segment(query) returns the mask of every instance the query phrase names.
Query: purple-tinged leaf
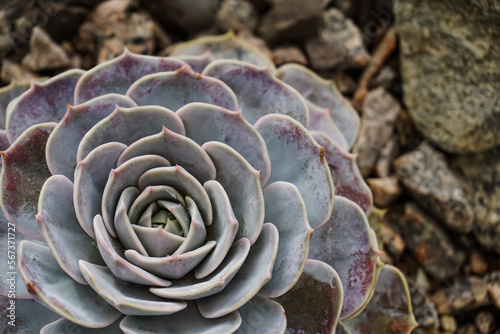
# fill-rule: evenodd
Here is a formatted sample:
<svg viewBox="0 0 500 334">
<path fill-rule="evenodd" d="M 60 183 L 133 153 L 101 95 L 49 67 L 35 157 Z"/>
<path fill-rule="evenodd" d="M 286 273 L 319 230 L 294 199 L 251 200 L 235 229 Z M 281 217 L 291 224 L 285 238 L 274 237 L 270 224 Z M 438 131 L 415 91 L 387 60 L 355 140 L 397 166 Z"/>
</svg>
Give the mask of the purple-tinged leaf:
<svg viewBox="0 0 500 334">
<path fill-rule="evenodd" d="M 0 268 L 0 301 L 2 296 L 7 297 L 10 295 L 15 294 L 15 298 L 20 299 L 32 299 L 28 292 L 24 281 L 21 275 L 17 273 L 17 265 L 14 261 L 10 262 L 7 256 L 9 251 L 17 251 L 19 244 L 22 240 L 29 240 L 17 230 L 14 225 L 9 224 L 1 209 L 0 212 L 0 249 L 4 250 L 4 256 L 1 257 Z"/>
<path fill-rule="evenodd" d="M 201 55 L 188 55 L 180 56 L 176 57 L 176 58 L 181 60 L 188 64 L 193 70 L 194 72 L 198 73 L 202 73 L 205 68 L 214 60 L 210 52 L 209 53 L 208 51 Z"/>
<path fill-rule="evenodd" d="M 209 51 L 212 59 L 230 59 L 247 62 L 259 66 L 270 66 L 274 68 L 273 62 L 262 52 L 247 42 L 240 38 L 236 37 L 232 31 L 230 31 L 224 35 L 214 36 L 206 36 L 195 39 L 189 42 L 177 44 L 172 50 L 170 54 L 172 56 L 191 56 L 202 55 Z"/>
<path fill-rule="evenodd" d="M 129 89 L 126 95 L 130 97 L 140 106 L 149 105 L 156 105 L 165 107 L 172 110 L 176 110 L 185 105 L 192 102 L 202 102 L 216 105 L 231 110 L 238 110 L 238 105 L 237 100 L 234 94 L 228 86 L 219 80 L 196 73 L 185 67 L 173 72 L 158 73 L 145 76 L 135 82 Z"/>
<path fill-rule="evenodd" d="M 321 132 L 311 131 L 311 133 L 318 144 L 325 148 L 325 158 L 330 170 L 336 194 L 347 198 L 359 205 L 368 217 L 373 207 L 373 201 L 371 191 L 361 175 L 356 162 L 356 155 L 350 154 L 342 149 L 330 138 Z"/>
<path fill-rule="evenodd" d="M 335 330 L 340 317 L 343 295 L 343 288 L 339 277 L 335 270 L 327 264 L 323 262 L 314 260 L 307 260 L 302 275 L 292 289 L 282 296 L 275 300 L 284 307 L 287 320 L 287 333 L 294 334 L 308 333 L 331 334 L 335 333 Z"/>
<path fill-rule="evenodd" d="M 271 224 L 264 224 L 259 237 L 253 245 L 247 258 L 243 265 L 226 287 L 222 291 L 217 294 L 197 300 L 198 307 L 202 315 L 206 318 L 217 318 L 228 314 L 242 306 L 256 295 L 262 287 L 265 284 L 270 280 L 273 266 L 277 255 L 279 234 L 275 226 Z"/>
<path fill-rule="evenodd" d="M 343 323 L 349 328 L 351 334 L 376 334 L 380 333 L 395 334 L 409 334 L 417 325 L 413 314 L 408 287 L 405 279 L 402 273 L 397 268 L 387 264 L 380 272 L 379 278 L 371 299 L 363 311 L 353 319 Z"/>
<path fill-rule="evenodd" d="M 117 279 L 107 267 L 89 263 L 82 260 L 80 266 L 82 273 L 90 286 L 103 298 L 111 305 L 124 314 L 129 315 L 147 316 L 172 314 L 185 308 L 188 303 L 181 301 L 170 301 L 156 296 L 149 291 L 149 287 L 126 282 Z"/>
<path fill-rule="evenodd" d="M 377 258 L 379 254 L 376 241 L 371 234 L 371 229 L 364 213 L 357 204 L 341 196 L 336 196 L 332 215 L 327 224 L 315 232 L 310 243 L 309 258 L 322 261 L 335 268 L 342 282 L 344 289 L 344 295 L 341 318 L 344 319 L 353 315 L 363 307 L 374 289 L 377 277 Z"/>
<path fill-rule="evenodd" d="M 154 106 L 150 106 L 130 108 L 121 108 L 117 106 L 115 110 L 108 116 L 92 127 L 84 136 L 78 148 L 77 159 L 78 161 L 82 160 L 95 148 L 107 142 L 120 142 L 129 145 L 144 137 L 156 134 L 165 127 L 181 135 L 185 134 L 182 122 L 178 116 L 172 111 L 162 107 Z"/>
<path fill-rule="evenodd" d="M 61 175 L 56 175 L 49 178 L 42 187 L 38 204 L 38 209 L 37 220 L 47 243 L 59 265 L 70 277 L 81 284 L 87 284 L 80 271 L 78 260 L 85 260 L 97 264 L 104 264 L 99 252 L 93 244 L 94 239 L 87 235 L 78 222 L 73 205 L 73 185 L 69 179 Z"/>
<path fill-rule="evenodd" d="M 281 334 L 285 332 L 287 323 L 287 319 L 283 307 L 278 303 L 268 298 L 257 295 L 249 301 L 238 310 L 242 318 L 242 324 L 235 334 L 259 333 L 260 334 Z"/>
<path fill-rule="evenodd" d="M 323 79 L 316 74 L 305 67 L 298 64 L 287 64 L 280 67 L 276 73 L 277 77 L 294 88 L 307 100 L 320 107 L 329 109 L 331 117 L 345 138 L 349 147 L 353 145 L 357 137 L 360 124 L 360 119 L 358 114 L 347 100 L 341 95 L 333 81 Z"/>
<path fill-rule="evenodd" d="M 186 130 L 186 136 L 190 138 L 200 145 L 210 141 L 217 141 L 226 144 L 234 149 L 246 159 L 256 170 L 260 171 L 260 176 L 261 184 L 265 184 L 270 176 L 271 170 L 269 157 L 265 143 L 260 135 L 251 124 L 243 118 L 241 112 L 234 112 L 212 105 L 200 103 L 192 103 L 183 107 L 176 112 L 183 122 Z"/>
<path fill-rule="evenodd" d="M 120 317 L 120 313 L 106 302 L 87 285 L 81 285 L 68 276 L 59 266 L 48 247 L 40 245 L 28 241 L 24 241 L 20 244 L 18 257 L 19 265 L 19 269 L 27 285 L 29 293 L 33 296 L 33 298 L 69 320 L 80 325 L 93 328 L 100 328 L 108 326 Z M 78 300 L 77 304 L 74 300 Z"/>
<path fill-rule="evenodd" d="M 18 98 L 7 115 L 6 126 L 10 142 L 14 142 L 26 129 L 33 125 L 46 122 L 58 122 L 66 114 L 67 104 L 73 103 L 73 96 L 76 84 L 78 80 L 85 71 L 74 69 L 62 73 L 42 83 L 33 81 L 32 86 Z"/>
<path fill-rule="evenodd" d="M 67 112 L 51 134 L 47 143 L 46 154 L 48 167 L 53 175 L 61 174 L 72 180 L 77 163 L 77 154 L 79 145 L 85 134 L 97 123 L 112 113 L 117 105 L 121 107 L 135 107 L 136 105 L 131 99 L 123 95 L 113 94 L 108 94 L 93 99 L 77 106 L 68 106 Z"/>
<path fill-rule="evenodd" d="M 299 189 L 306 206 L 309 223 L 316 230 L 327 222 L 332 212 L 334 196 L 334 189 L 329 169 L 325 159 L 325 151 L 301 124 L 287 116 L 272 114 L 263 117 L 254 125 L 266 142 L 271 160 L 271 176 L 266 184 L 270 184 L 276 181 L 285 181 L 293 184 Z"/>
<path fill-rule="evenodd" d="M 124 281 L 149 286 L 155 286 L 166 287 L 172 284 L 171 283 L 156 276 L 132 264 L 125 259 L 125 250 L 119 241 L 112 237 L 108 232 L 104 224 L 100 215 L 96 215 L 94 219 L 94 229 L 99 250 L 107 266 L 113 273 L 116 277 Z"/>
<path fill-rule="evenodd" d="M 125 144 L 114 142 L 101 145 L 94 150 L 82 161 L 78 165 L 75 171 L 74 196 L 74 206 L 76 215 L 81 226 L 86 233 L 93 238 L 95 238 L 93 227 L 93 220 L 96 215 L 101 213 L 103 191 L 104 191 L 111 169 L 115 167 L 119 156 L 125 150 L 126 146 Z"/>
<path fill-rule="evenodd" d="M 344 136 L 340 131 L 335 123 L 331 117 L 329 109 L 319 107 L 310 102 L 311 101 L 305 100 L 308 107 L 310 117 L 310 121 L 308 129 L 310 131 L 319 131 L 324 133 L 344 151 L 348 152 L 349 148 L 347 144 L 346 140 Z"/>
<path fill-rule="evenodd" d="M 263 198 L 260 181 L 259 174 L 241 155 L 229 146 L 219 142 L 208 142 L 203 145 L 203 149 L 208 153 L 215 165 L 217 172 L 216 179 L 223 187 L 231 203 L 234 214 L 239 224 L 236 240 L 244 237 L 249 239 L 253 245 L 259 235 L 264 221 L 264 211 Z"/>
<path fill-rule="evenodd" d="M 189 274 L 181 279 L 172 281 L 172 285 L 166 288 L 151 288 L 150 291 L 160 297 L 184 300 L 194 300 L 212 295 L 218 293 L 224 289 L 238 271 L 243 264 L 250 250 L 250 243 L 248 239 L 243 238 L 233 243 L 228 253 L 224 258 L 222 262 L 213 273 L 201 279 L 197 279 Z"/>
<path fill-rule="evenodd" d="M 306 207 L 298 189 L 293 184 L 285 182 L 279 181 L 266 187 L 263 192 L 265 205 L 265 221 L 273 224 L 277 227 L 280 238 L 277 257 L 274 266 L 271 280 L 262 288 L 259 294 L 270 298 L 275 298 L 282 295 L 292 288 L 299 278 L 306 263 L 309 247 L 309 243 L 314 231 L 310 226 L 307 219 Z"/>
<path fill-rule="evenodd" d="M 187 64 L 175 58 L 164 58 L 142 55 L 138 55 L 125 50 L 121 56 L 101 64 L 86 72 L 79 81 L 75 91 L 75 104 L 80 104 L 99 96 L 111 93 L 125 94 L 129 87 L 137 80 L 148 74 L 169 71 L 175 71 Z"/>
<path fill-rule="evenodd" d="M 6 119 L 7 107 L 10 102 L 18 97 L 31 87 L 29 81 L 23 81 L 19 82 L 12 80 L 10 84 L 4 87 L 0 88 L 0 128 L 4 129 L 5 127 Z"/>
<path fill-rule="evenodd" d="M 205 225 L 212 225 L 213 213 L 209 197 L 201 184 L 183 168 L 179 166 L 174 167 L 166 167 L 154 168 L 144 173 L 139 179 L 138 184 L 140 189 L 143 190 L 148 186 L 161 185 L 171 186 L 187 196 L 191 197 L 197 205 L 203 219 Z"/>
<path fill-rule="evenodd" d="M 124 320 L 120 323 L 120 327 L 125 334 L 171 334 L 186 333 L 209 334 L 217 333 L 218 334 L 231 334 L 241 325 L 241 318 L 238 312 L 233 312 L 223 317 L 215 319 L 208 319 L 202 316 L 198 310 L 194 302 L 189 302 L 187 308 L 171 315 L 150 317 L 146 316 L 141 317 L 137 316 L 126 316 Z"/>
<path fill-rule="evenodd" d="M 134 157 L 148 154 L 152 154 L 161 156 L 168 160 L 173 165 L 178 165 L 184 168 L 199 181 L 202 183 L 215 178 L 216 172 L 214 165 L 210 158 L 202 148 L 198 144 L 188 137 L 173 132 L 164 127 L 161 132 L 140 139 L 133 143 L 123 152 L 118 161 L 118 165 Z"/>
<path fill-rule="evenodd" d="M 0 199 L 2 209 L 8 221 L 16 226 L 19 231 L 28 237 L 40 241 L 45 241 L 37 226 L 35 217 L 40 191 L 46 179 L 50 177 L 51 175 L 46 164 L 45 155 L 45 146 L 50 134 L 55 127 L 57 123 L 43 123 L 31 127 L 26 131 L 4 152 L 2 152 L 3 160 L 3 165 L 0 178 L 1 185 L 0 190 Z"/>
<path fill-rule="evenodd" d="M 306 127 L 309 125 L 309 113 L 305 101 L 297 91 L 277 78 L 270 72 L 269 68 L 262 68 L 246 63 L 228 60 L 220 60 L 211 64 L 204 70 L 203 75 L 213 77 L 222 81 L 230 87 L 237 97 L 242 114 L 245 119 L 253 125 L 262 117 L 269 114 L 283 114 L 294 119 Z"/>
</svg>

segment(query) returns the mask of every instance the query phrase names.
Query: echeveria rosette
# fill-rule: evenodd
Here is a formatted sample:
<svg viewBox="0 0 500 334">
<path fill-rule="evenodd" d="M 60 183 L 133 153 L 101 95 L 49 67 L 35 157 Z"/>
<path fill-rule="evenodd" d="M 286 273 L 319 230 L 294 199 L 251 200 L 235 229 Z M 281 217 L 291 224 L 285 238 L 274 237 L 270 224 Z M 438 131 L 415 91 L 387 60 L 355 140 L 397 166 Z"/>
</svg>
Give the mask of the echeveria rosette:
<svg viewBox="0 0 500 334">
<path fill-rule="evenodd" d="M 353 158 L 347 151 L 357 134 L 357 117 L 348 111 L 347 104 L 333 88 L 304 68 L 289 66 L 275 70 L 264 55 L 230 34 L 206 38 L 174 48 L 175 59 L 125 54 L 86 72 L 72 69 L 42 83 L 35 83 L 7 107 L 6 118 L 7 130 L 0 134 L 9 147 L 4 147 L 0 194 L 2 209 L 7 219 L 1 220 L 4 235 L 9 221 L 16 229 L 18 245 L 18 267 L 26 286 L 19 284 L 17 297 L 36 300 L 44 311 L 64 317 L 56 321 L 49 315 L 42 333 L 56 333 L 73 326 L 85 331 L 157 333 L 178 332 L 232 332 L 279 333 L 298 330 L 314 331 L 321 322 L 321 332 L 334 332 L 339 319 L 346 319 L 364 307 L 373 291 L 378 271 L 376 263 L 377 247 L 365 215 L 371 209 L 371 195 L 359 174 Z M 342 243 L 322 247 L 322 237 L 333 230 L 341 231 L 338 238 L 351 238 L 352 248 L 343 249 Z M 17 97 L 10 87 L 0 91 L 0 101 Z M 37 331 L 45 324 L 33 321 L 30 330 Z M 352 284 L 353 275 L 365 277 L 359 284 Z M 314 95 L 304 87 L 304 83 L 315 86 Z M 6 296 L 8 287 L 1 285 L 0 293 Z M 323 308 L 311 316 L 310 308 Z M 343 300 L 349 300 L 349 308 L 342 307 Z"/>
</svg>

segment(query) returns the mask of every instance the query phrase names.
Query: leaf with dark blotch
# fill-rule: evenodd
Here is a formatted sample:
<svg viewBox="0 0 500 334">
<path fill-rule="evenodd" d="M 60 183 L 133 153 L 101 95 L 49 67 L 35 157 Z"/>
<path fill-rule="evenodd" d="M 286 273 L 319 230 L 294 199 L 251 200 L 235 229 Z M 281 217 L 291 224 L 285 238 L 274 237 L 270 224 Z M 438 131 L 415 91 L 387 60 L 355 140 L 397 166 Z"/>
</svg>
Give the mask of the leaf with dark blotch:
<svg viewBox="0 0 500 334">
<path fill-rule="evenodd" d="M 55 127 L 57 123 L 43 123 L 31 127 L 26 131 L 4 152 L 2 152 L 3 160 L 3 166 L 0 179 L 0 198 L 2 209 L 8 221 L 16 225 L 17 229 L 26 236 L 39 241 L 45 240 L 37 226 L 35 217 L 40 190 L 46 179 L 51 176 L 46 163 L 45 156 L 45 148 L 47 140 L 50 134 Z"/>
<path fill-rule="evenodd" d="M 394 334 L 409 334 L 417 325 L 412 310 L 409 291 L 406 281 L 402 273 L 397 268 L 387 264 L 381 271 L 376 287 L 371 300 L 360 314 L 351 320 L 344 323 L 352 334 L 377 334 L 381 333 Z"/>
<path fill-rule="evenodd" d="M 342 284 L 338 275 L 333 268 L 324 262 L 313 260 L 307 260 L 304 270 L 302 275 L 292 289 L 282 296 L 276 299 L 284 308 L 287 319 L 287 333 L 294 334 L 308 333 L 327 334 L 333 334 L 338 323 L 342 306 L 343 292 Z"/>
</svg>

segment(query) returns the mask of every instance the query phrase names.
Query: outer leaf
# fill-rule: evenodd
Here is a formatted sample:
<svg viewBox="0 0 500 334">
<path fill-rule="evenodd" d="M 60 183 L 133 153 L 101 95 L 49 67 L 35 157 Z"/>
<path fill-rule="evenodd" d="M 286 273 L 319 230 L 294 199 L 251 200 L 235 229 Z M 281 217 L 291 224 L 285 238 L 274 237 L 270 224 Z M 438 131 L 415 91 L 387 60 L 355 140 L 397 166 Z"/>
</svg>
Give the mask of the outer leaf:
<svg viewBox="0 0 500 334">
<path fill-rule="evenodd" d="M 302 275 L 299 280 L 290 291 L 276 300 L 284 307 L 287 319 L 287 333 L 293 334 L 310 333 L 333 334 L 339 320 L 343 296 L 343 291 L 341 282 L 339 277 L 333 268 L 323 262 L 314 260 L 308 260 L 306 264 Z"/>
<path fill-rule="evenodd" d="M 1 209 L 0 212 L 0 249 L 4 250 L 4 255 L 1 259 L 0 266 L 0 301 L 2 296 L 8 297 L 10 294 L 15 293 L 15 298 L 20 299 L 32 299 L 28 292 L 24 281 L 17 271 L 17 265 L 14 263 L 9 263 L 8 258 L 4 256 L 8 255 L 8 251 L 17 250 L 19 243 L 23 240 L 28 239 L 18 231 L 16 231 L 15 226 L 9 224 Z"/>
<path fill-rule="evenodd" d="M 409 334 L 417 325 L 412 310 L 409 291 L 405 278 L 398 269 L 390 265 L 386 265 L 380 272 L 380 276 L 374 291 L 372 298 L 364 310 L 356 317 L 345 323 L 352 334 L 376 334 L 380 333 L 395 334 Z"/>
<path fill-rule="evenodd" d="M 346 99 L 341 95 L 333 81 L 324 80 L 316 74 L 303 66 L 296 64 L 286 64 L 279 68 L 276 73 L 277 77 L 294 88 L 301 93 L 303 97 L 319 107 L 330 109 L 330 114 L 333 120 L 346 139 L 350 148 L 356 140 L 360 124 L 360 119 L 357 113 Z"/>
<path fill-rule="evenodd" d="M 56 313 L 32 299 L 10 299 L 0 295 L 0 306 L 1 304 L 0 315 L 3 320 L 0 324 L 0 332 L 3 333 L 29 334 L 36 333 L 49 322 L 53 321 L 61 317 Z"/>
<path fill-rule="evenodd" d="M 131 86 L 126 95 L 132 98 L 139 105 L 156 105 L 165 107 L 172 110 L 176 110 L 185 105 L 192 102 L 202 102 L 216 105 L 231 110 L 238 110 L 237 100 L 233 92 L 222 81 L 195 73 L 186 67 L 184 67 L 174 72 L 158 73 L 145 76 L 138 80 Z"/>
<path fill-rule="evenodd" d="M 242 318 L 242 324 L 238 330 L 234 333 L 239 334 L 256 333 L 263 334 L 280 334 L 285 332 L 287 323 L 287 319 L 283 307 L 278 303 L 270 299 L 257 295 L 239 309 L 238 310 Z"/>
<path fill-rule="evenodd" d="M 120 313 L 113 308 L 100 297 L 88 286 L 79 284 L 64 273 L 52 255 L 48 247 L 42 246 L 28 241 L 24 241 L 20 243 L 18 259 L 20 272 L 27 284 L 28 290 L 35 300 L 45 305 L 61 315 L 75 323 L 88 327 L 95 328 L 101 328 L 109 325 L 119 318 Z M 78 299 L 78 303 L 73 302 Z"/>
<path fill-rule="evenodd" d="M 372 193 L 362 176 L 356 163 L 356 156 L 348 153 L 342 149 L 330 138 L 322 132 L 310 131 L 316 141 L 325 148 L 325 158 L 329 166 L 336 194 L 347 198 L 359 205 L 363 210 L 367 217 L 370 213 L 373 205 Z"/>
<path fill-rule="evenodd" d="M 99 96 L 110 93 L 124 94 L 133 82 L 146 75 L 154 73 L 169 71 L 174 71 L 186 65 L 185 63 L 173 58 L 164 58 L 133 54 L 126 49 L 121 56 L 101 64 L 86 72 L 79 81 L 75 91 L 75 104 L 80 104 Z"/>
<path fill-rule="evenodd" d="M 62 269 L 72 278 L 81 284 L 86 284 L 86 281 L 82 275 L 78 263 L 79 260 L 86 260 L 96 264 L 104 264 L 99 252 L 92 243 L 95 240 L 86 234 L 78 222 L 73 205 L 73 184 L 65 177 L 61 175 L 56 175 L 49 178 L 45 183 L 42 188 L 39 201 L 37 219 L 41 227 L 46 240 L 55 258 Z"/>
<path fill-rule="evenodd" d="M 7 107 L 10 102 L 18 97 L 23 93 L 31 87 L 29 81 L 20 81 L 12 80 L 10 84 L 4 87 L 0 88 L 0 128 L 5 128 L 6 117 Z"/>
<path fill-rule="evenodd" d="M 295 186 L 289 183 L 277 181 L 264 189 L 265 213 L 265 221 L 273 223 L 277 227 L 280 237 L 277 256 L 271 279 L 261 290 L 259 294 L 267 297 L 274 298 L 282 295 L 292 288 L 299 278 L 306 263 L 309 247 L 309 242 L 314 230 L 310 226 L 307 220 L 306 208 L 299 191 Z"/>
<path fill-rule="evenodd" d="M 301 124 L 287 116 L 273 114 L 262 117 L 254 126 L 263 137 L 268 149 L 271 160 L 271 174 L 268 184 L 278 181 L 284 181 L 292 183 L 299 189 L 306 206 L 309 223 L 316 230 L 328 221 L 333 207 L 334 189 L 327 163 L 324 156 L 325 152 L 323 147 L 319 146 L 313 138 Z"/>
<path fill-rule="evenodd" d="M 305 101 L 308 107 L 310 118 L 308 129 L 310 131 L 319 131 L 325 134 L 344 151 L 348 152 L 349 148 L 346 139 L 333 120 L 330 114 L 330 110 L 326 108 L 322 108 L 314 104 L 308 100 Z"/>
<path fill-rule="evenodd" d="M 78 80 L 85 71 L 74 69 L 62 73 L 42 83 L 33 81 L 31 88 L 21 95 L 16 101 L 9 112 L 6 122 L 6 127 L 10 142 L 14 142 L 24 131 L 33 125 L 48 122 L 57 122 L 63 117 L 66 112 L 67 103 L 73 103 L 73 96 L 76 84 Z"/>
<path fill-rule="evenodd" d="M 61 174 L 73 180 L 74 173 L 77 163 L 77 155 L 78 147 L 85 134 L 96 124 L 114 111 L 116 105 L 123 107 L 133 107 L 137 105 L 129 98 L 125 96 L 116 94 L 109 94 L 98 97 L 78 106 L 68 106 L 67 112 L 51 134 L 47 143 L 46 154 L 48 167 L 53 175 Z"/>
<path fill-rule="evenodd" d="M 241 324 L 241 317 L 237 312 L 233 312 L 225 316 L 215 319 L 208 319 L 202 316 L 193 302 L 189 303 L 187 308 L 174 314 L 165 316 L 147 317 L 127 316 L 120 324 L 120 328 L 127 334 L 171 334 L 186 333 L 209 334 L 215 333 L 220 334 L 229 334 L 234 332 Z"/>
<path fill-rule="evenodd" d="M 244 118 L 252 124 L 256 123 L 262 116 L 275 113 L 286 115 L 294 119 L 306 127 L 309 125 L 309 112 L 304 100 L 300 94 L 290 86 L 284 83 L 272 75 L 269 68 L 260 68 L 256 66 L 236 61 L 226 60 L 220 60 L 211 64 L 204 70 L 203 74 L 220 80 L 227 84 L 235 94 L 237 98 Z"/>
<path fill-rule="evenodd" d="M 188 64 L 193 70 L 194 72 L 198 73 L 202 73 L 205 68 L 214 60 L 209 51 L 208 51 L 201 55 L 191 55 L 177 56 L 176 58 L 181 60 Z"/>
<path fill-rule="evenodd" d="M 217 141 L 226 144 L 234 149 L 246 159 L 256 170 L 260 171 L 261 184 L 266 184 L 271 172 L 269 157 L 265 143 L 260 135 L 251 124 L 243 118 L 241 112 L 234 112 L 212 105 L 200 103 L 191 103 L 176 111 L 177 115 L 182 119 L 186 130 L 186 136 L 190 138 L 200 145 L 210 141 Z"/>
<path fill-rule="evenodd" d="M 113 274 L 107 267 L 95 265 L 84 261 L 80 261 L 80 266 L 83 275 L 90 286 L 103 298 L 114 307 L 124 314 L 131 315 L 162 315 L 175 313 L 185 308 L 187 304 L 181 301 L 170 301 L 158 297 L 149 292 L 149 288 L 145 286 L 125 282 L 116 278 Z"/>
<path fill-rule="evenodd" d="M 269 281 L 278 250 L 278 230 L 271 224 L 264 224 L 261 234 L 251 249 L 246 261 L 228 285 L 220 293 L 201 299 L 197 300 L 198 307 L 202 315 L 207 318 L 217 318 L 226 315 L 242 306 L 256 295 L 265 283 Z"/>
<path fill-rule="evenodd" d="M 58 320 L 48 324 L 41 329 L 40 334 L 66 334 L 70 333 L 87 334 L 99 334 L 103 332 L 103 329 L 96 329 L 84 327 L 76 324 L 64 318 L 61 318 Z M 104 329 L 106 334 L 123 334 L 119 327 L 119 319 L 112 324 Z"/>
<path fill-rule="evenodd" d="M 3 160 L 3 166 L 0 178 L 1 178 L 0 199 L 2 209 L 8 221 L 16 225 L 17 229 L 26 236 L 39 241 L 45 241 L 37 226 L 35 215 L 37 211 L 37 205 L 41 187 L 50 174 L 45 161 L 45 145 L 50 134 L 56 125 L 55 123 L 43 123 L 31 127 L 18 138 L 7 151 L 2 152 Z"/>
<path fill-rule="evenodd" d="M 363 307 L 369 298 L 375 285 L 377 276 L 376 266 L 378 253 L 376 241 L 371 235 L 371 229 L 365 215 L 359 206 L 353 202 L 340 196 L 336 196 L 332 215 L 328 223 L 322 228 L 315 232 L 310 243 L 309 258 L 323 261 L 335 268 L 342 282 L 344 289 L 344 297 L 341 318 L 344 319 L 354 314 Z"/>
<path fill-rule="evenodd" d="M 170 54 L 173 56 L 198 55 L 203 55 L 208 51 L 213 59 L 232 59 L 247 62 L 259 66 L 270 66 L 274 67 L 272 61 L 260 51 L 240 38 L 236 37 L 231 30 L 227 33 L 219 36 L 209 36 L 201 37 L 189 42 L 177 44 L 172 50 Z"/>
</svg>

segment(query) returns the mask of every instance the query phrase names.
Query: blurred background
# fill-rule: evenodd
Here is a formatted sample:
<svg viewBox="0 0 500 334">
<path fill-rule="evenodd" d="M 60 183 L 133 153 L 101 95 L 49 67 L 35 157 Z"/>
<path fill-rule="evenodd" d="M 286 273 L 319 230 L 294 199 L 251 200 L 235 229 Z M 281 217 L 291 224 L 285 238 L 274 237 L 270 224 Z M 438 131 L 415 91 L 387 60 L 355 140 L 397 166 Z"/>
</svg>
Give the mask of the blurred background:
<svg viewBox="0 0 500 334">
<path fill-rule="evenodd" d="M 308 66 L 325 78 L 332 80 L 360 114 L 362 123 L 358 140 L 354 147 L 360 170 L 373 192 L 375 205 L 385 211 L 385 216 L 372 215 L 371 222 L 379 237 L 384 251 L 383 261 L 398 266 L 407 276 L 416 318 L 420 325 L 413 333 L 500 334 L 500 1 L 496 0 L 307 0 L 48 0 L 0 0 L 0 87 L 11 83 L 52 76 L 70 68 L 87 69 L 121 54 L 126 46 L 133 53 L 167 56 L 173 44 L 203 35 L 224 33 L 231 30 L 267 54 L 277 66 L 292 62 Z"/>
</svg>

